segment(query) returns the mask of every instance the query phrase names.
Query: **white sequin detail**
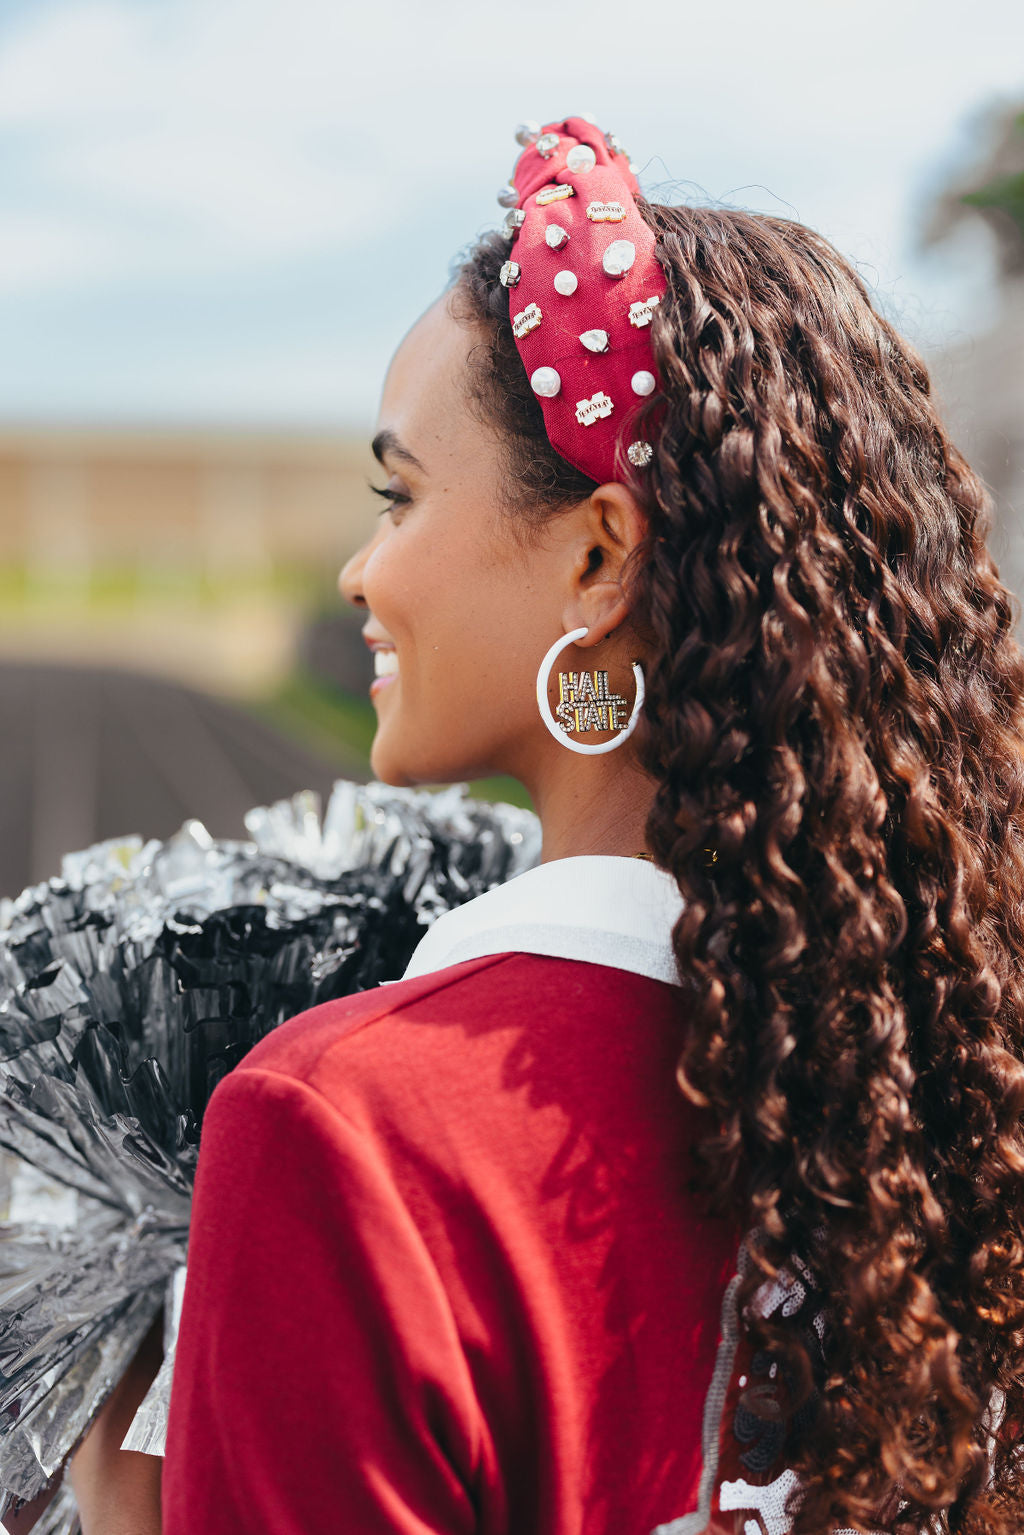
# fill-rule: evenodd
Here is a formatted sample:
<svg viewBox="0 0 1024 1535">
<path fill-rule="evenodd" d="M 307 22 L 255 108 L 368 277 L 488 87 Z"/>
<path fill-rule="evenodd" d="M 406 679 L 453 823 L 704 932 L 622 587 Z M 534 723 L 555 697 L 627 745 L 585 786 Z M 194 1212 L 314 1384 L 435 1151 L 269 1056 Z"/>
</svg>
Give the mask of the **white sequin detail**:
<svg viewBox="0 0 1024 1535">
<path fill-rule="evenodd" d="M 785 1508 L 792 1493 L 799 1499 L 799 1478 L 788 1467 L 770 1484 L 757 1486 L 740 1479 L 718 1483 L 722 1421 L 741 1331 L 736 1298 L 751 1266 L 747 1238 L 740 1244 L 736 1273 L 726 1289 L 722 1304 L 719 1344 L 711 1383 L 706 1396 L 702 1421 L 702 1468 L 696 1510 L 655 1527 L 649 1535 L 706 1535 L 717 1486 L 720 1507 L 724 1512 L 752 1513 L 758 1516 L 744 1521 L 742 1535 L 789 1535 L 792 1525 Z M 797 1312 L 806 1298 L 806 1288 L 795 1275 L 760 1285 L 751 1303 L 766 1319 L 780 1308 L 785 1316 Z M 851 1528 L 836 1529 L 832 1535 L 857 1535 Z M 794 1266 L 804 1270 L 798 1260 Z"/>
<path fill-rule="evenodd" d="M 787 1468 L 771 1483 L 757 1487 L 741 1479 L 723 1482 L 719 1490 L 719 1501 L 721 1509 L 726 1512 L 757 1512 L 763 1523 L 765 1535 L 787 1535 L 792 1526 L 787 1509 L 787 1500 L 799 1484 L 795 1473 Z M 745 1521 L 744 1531 L 760 1535 L 760 1527 L 756 1521 Z"/>
</svg>

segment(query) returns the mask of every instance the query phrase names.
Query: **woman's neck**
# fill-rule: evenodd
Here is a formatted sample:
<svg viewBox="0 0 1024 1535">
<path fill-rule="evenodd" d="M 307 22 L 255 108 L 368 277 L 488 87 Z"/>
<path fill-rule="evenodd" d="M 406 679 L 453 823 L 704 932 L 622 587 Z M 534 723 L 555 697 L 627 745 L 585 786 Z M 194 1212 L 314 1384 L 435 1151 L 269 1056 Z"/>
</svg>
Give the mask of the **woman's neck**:
<svg viewBox="0 0 1024 1535">
<path fill-rule="evenodd" d="M 645 851 L 645 828 L 657 785 L 632 759 L 616 764 L 612 755 L 589 760 L 572 757 L 566 763 L 558 763 L 541 780 L 527 785 L 542 826 L 542 863 L 571 856 L 590 855 L 634 856 Z"/>
</svg>

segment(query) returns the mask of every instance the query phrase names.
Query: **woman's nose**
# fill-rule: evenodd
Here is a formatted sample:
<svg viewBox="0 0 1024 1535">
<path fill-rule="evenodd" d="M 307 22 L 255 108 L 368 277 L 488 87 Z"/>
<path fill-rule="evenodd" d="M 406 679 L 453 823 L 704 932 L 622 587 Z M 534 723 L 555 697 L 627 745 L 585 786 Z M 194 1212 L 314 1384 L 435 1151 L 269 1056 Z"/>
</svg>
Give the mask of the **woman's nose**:
<svg viewBox="0 0 1024 1535">
<path fill-rule="evenodd" d="M 363 581 L 363 574 L 367 557 L 377 541 L 377 534 L 362 546 L 343 566 L 338 576 L 338 588 L 341 595 L 347 602 L 358 607 L 367 607 L 366 599 L 362 589 Z"/>
</svg>

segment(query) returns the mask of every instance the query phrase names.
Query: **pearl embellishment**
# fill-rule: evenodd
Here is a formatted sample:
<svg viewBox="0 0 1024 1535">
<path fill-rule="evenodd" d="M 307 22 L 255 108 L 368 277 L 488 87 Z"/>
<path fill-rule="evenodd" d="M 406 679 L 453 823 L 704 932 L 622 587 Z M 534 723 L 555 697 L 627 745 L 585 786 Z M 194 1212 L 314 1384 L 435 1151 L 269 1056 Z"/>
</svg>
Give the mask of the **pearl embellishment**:
<svg viewBox="0 0 1024 1535">
<path fill-rule="evenodd" d="M 633 392 L 639 396 L 648 396 L 653 393 L 656 387 L 656 378 L 650 371 L 642 370 L 637 372 L 632 376 L 631 385 Z"/>
<path fill-rule="evenodd" d="M 541 131 L 541 125 L 535 121 L 527 120 L 516 127 L 515 134 L 515 141 L 521 146 L 525 148 L 536 141 Z"/>
<path fill-rule="evenodd" d="M 530 379 L 531 387 L 536 395 L 543 398 L 555 398 L 561 390 L 561 378 L 557 371 L 550 367 L 540 367 L 533 372 Z"/>
<path fill-rule="evenodd" d="M 586 174 L 593 170 L 596 164 L 596 155 L 594 151 L 589 145 L 577 144 L 567 153 L 566 164 L 569 171 L 578 174 Z"/>
<path fill-rule="evenodd" d="M 568 270 L 562 270 L 555 274 L 553 284 L 556 291 L 563 296 L 570 296 L 575 293 L 578 286 L 578 279 L 575 273 Z"/>
</svg>

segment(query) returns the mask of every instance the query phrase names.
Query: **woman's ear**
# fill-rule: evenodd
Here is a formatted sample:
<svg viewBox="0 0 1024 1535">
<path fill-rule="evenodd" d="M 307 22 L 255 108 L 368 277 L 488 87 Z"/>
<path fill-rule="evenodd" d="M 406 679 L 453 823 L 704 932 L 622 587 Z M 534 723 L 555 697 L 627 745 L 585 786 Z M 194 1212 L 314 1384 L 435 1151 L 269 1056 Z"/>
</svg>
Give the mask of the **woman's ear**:
<svg viewBox="0 0 1024 1535">
<path fill-rule="evenodd" d="M 587 625 L 589 632 L 580 644 L 584 648 L 600 642 L 629 617 L 629 604 L 623 581 L 626 562 L 648 532 L 648 518 L 636 496 L 629 487 L 618 482 L 608 482 L 597 487 L 586 502 L 581 503 L 572 541 L 573 559 L 568 598 L 563 616 L 566 631 Z"/>
</svg>

